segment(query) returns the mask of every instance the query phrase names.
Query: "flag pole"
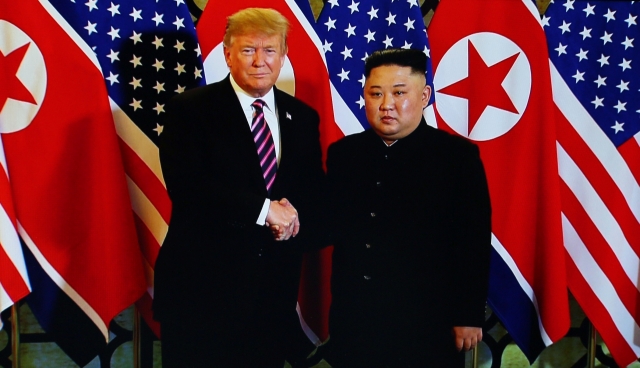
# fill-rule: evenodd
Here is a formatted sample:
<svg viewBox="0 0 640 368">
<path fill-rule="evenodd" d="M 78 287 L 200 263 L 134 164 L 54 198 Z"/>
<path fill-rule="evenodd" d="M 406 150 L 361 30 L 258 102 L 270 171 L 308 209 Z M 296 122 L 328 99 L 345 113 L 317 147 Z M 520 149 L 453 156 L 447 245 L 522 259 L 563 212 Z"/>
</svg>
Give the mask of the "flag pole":
<svg viewBox="0 0 640 368">
<path fill-rule="evenodd" d="M 19 368 L 19 345 L 20 341 L 19 324 L 19 311 L 16 303 L 14 303 L 11 308 L 11 330 L 12 352 L 12 368 Z"/>
<path fill-rule="evenodd" d="M 587 350 L 587 368 L 595 368 L 595 360 L 597 344 L 596 341 L 597 336 L 597 332 L 595 328 L 592 323 L 588 319 L 589 329 L 589 333 Z"/>
<path fill-rule="evenodd" d="M 141 315 L 137 307 L 134 304 L 134 312 L 133 335 L 133 352 L 134 368 L 141 368 L 141 323 L 140 324 Z"/>
<path fill-rule="evenodd" d="M 472 368 L 478 368 L 478 355 L 479 357 L 478 349 L 478 345 L 476 345 L 472 352 Z"/>
</svg>

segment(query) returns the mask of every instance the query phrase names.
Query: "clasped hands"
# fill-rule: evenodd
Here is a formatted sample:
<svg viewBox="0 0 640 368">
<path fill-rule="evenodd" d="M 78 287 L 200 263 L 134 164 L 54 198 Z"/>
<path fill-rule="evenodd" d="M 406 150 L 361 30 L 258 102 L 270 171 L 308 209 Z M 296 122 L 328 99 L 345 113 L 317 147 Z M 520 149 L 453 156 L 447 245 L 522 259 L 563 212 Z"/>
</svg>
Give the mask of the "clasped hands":
<svg viewBox="0 0 640 368">
<path fill-rule="evenodd" d="M 269 227 L 273 233 L 274 239 L 279 241 L 288 240 L 291 236 L 295 237 L 299 233 L 300 224 L 297 211 L 286 198 L 284 198 L 278 201 L 271 201 L 266 219 L 265 225 Z"/>
</svg>

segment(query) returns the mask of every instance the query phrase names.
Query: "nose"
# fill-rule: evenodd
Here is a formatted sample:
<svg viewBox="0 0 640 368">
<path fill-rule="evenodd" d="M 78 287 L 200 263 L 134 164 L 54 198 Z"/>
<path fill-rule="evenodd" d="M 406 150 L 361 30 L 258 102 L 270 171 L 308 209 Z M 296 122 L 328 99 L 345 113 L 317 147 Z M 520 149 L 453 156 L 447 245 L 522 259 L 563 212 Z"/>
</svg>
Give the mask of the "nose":
<svg viewBox="0 0 640 368">
<path fill-rule="evenodd" d="M 256 66 L 263 66 L 265 62 L 265 54 L 261 49 L 257 49 L 255 53 L 254 52 L 253 65 Z"/>
<path fill-rule="evenodd" d="M 384 111 L 389 110 L 393 110 L 394 102 L 393 96 L 390 94 L 386 94 L 385 92 L 382 97 L 381 106 L 380 104 L 380 109 Z"/>
</svg>

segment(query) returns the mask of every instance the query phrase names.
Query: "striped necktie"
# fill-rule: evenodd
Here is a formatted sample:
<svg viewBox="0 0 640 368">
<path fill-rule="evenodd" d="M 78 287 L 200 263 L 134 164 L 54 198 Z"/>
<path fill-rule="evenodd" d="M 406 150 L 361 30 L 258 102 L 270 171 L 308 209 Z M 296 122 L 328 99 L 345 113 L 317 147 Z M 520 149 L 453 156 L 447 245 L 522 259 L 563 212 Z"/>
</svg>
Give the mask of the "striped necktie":
<svg viewBox="0 0 640 368">
<path fill-rule="evenodd" d="M 275 179 L 277 167 L 277 157 L 276 157 L 274 141 L 267 123 L 264 116 L 263 108 L 265 105 L 265 101 L 258 99 L 251 104 L 255 108 L 251 129 L 259 158 L 267 190 L 270 194 L 273 183 Z"/>
</svg>

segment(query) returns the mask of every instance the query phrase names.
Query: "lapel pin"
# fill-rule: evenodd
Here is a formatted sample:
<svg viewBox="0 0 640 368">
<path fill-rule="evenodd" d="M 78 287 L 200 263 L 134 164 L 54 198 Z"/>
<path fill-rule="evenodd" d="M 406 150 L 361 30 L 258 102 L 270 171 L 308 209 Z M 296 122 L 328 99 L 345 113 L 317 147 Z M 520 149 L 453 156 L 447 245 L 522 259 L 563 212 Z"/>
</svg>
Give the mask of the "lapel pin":
<svg viewBox="0 0 640 368">
<path fill-rule="evenodd" d="M 286 114 L 286 118 L 290 120 L 292 119 L 291 114 L 287 112 Z"/>
</svg>

